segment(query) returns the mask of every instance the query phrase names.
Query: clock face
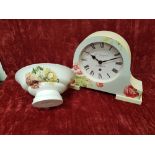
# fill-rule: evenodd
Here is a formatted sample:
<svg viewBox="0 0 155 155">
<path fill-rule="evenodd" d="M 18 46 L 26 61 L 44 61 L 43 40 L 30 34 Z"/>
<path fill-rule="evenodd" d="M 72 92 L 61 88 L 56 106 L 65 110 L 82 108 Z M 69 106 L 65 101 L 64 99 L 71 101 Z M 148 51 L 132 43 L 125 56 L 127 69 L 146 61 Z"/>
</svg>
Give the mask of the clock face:
<svg viewBox="0 0 155 155">
<path fill-rule="evenodd" d="M 123 59 L 121 55 L 117 49 L 113 46 L 109 44 L 101 42 L 98 42 L 90 44 L 83 49 L 80 56 L 80 66 L 83 72 L 88 76 L 96 80 L 108 80 L 113 78 L 117 76 L 123 65 Z"/>
</svg>

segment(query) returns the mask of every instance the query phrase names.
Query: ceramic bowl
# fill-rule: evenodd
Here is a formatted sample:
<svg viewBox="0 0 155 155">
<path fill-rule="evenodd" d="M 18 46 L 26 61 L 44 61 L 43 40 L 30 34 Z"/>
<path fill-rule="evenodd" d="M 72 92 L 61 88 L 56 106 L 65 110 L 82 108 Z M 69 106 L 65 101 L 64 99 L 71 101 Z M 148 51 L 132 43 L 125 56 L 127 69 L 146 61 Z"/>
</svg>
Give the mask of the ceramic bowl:
<svg viewBox="0 0 155 155">
<path fill-rule="evenodd" d="M 45 63 L 41 63 L 39 64 L 35 64 L 24 67 L 17 71 L 16 75 L 15 73 L 15 78 L 16 80 L 21 86 L 24 90 L 28 91 L 31 95 L 35 96 L 35 98 L 33 100 L 32 104 L 34 107 L 43 108 L 47 108 L 57 106 L 63 103 L 63 100 L 60 94 L 62 94 L 67 89 L 69 85 L 72 81 L 74 79 L 74 75 L 73 71 L 69 68 L 65 66 L 57 64 Z"/>
<path fill-rule="evenodd" d="M 0 81 L 4 81 L 5 80 L 7 76 L 0 62 Z"/>
</svg>

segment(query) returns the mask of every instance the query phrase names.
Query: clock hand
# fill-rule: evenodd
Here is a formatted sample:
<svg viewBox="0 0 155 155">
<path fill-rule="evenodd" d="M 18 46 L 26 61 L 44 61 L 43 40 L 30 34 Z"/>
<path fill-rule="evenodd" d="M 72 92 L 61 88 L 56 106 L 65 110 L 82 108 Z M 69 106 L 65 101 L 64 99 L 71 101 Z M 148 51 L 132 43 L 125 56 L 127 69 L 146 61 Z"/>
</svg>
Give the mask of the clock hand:
<svg viewBox="0 0 155 155">
<path fill-rule="evenodd" d="M 116 57 L 118 58 L 113 58 L 108 60 L 100 61 L 99 62 L 101 63 L 113 60 L 120 58 L 122 57 Z"/>
<path fill-rule="evenodd" d="M 93 55 L 91 55 L 92 59 L 96 59 L 97 58 Z"/>
<path fill-rule="evenodd" d="M 91 55 L 92 59 L 97 60 L 99 63 L 99 60 L 93 55 Z"/>
<path fill-rule="evenodd" d="M 99 64 L 103 64 L 101 63 L 109 61 L 114 60 L 122 57 L 113 58 L 108 60 L 106 60 L 102 61 L 97 59 L 94 55 L 91 55 L 92 59 L 97 60 Z"/>
</svg>

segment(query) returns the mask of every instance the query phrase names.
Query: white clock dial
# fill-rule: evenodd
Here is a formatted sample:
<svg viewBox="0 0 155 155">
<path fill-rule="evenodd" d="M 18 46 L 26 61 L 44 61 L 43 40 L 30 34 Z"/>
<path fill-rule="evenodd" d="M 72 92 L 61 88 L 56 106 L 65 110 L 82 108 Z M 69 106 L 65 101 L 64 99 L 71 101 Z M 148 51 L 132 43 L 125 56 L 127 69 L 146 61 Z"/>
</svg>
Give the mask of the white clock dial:
<svg viewBox="0 0 155 155">
<path fill-rule="evenodd" d="M 109 44 L 101 42 L 95 42 L 97 43 L 93 43 L 85 47 L 82 51 L 80 57 L 80 67 L 81 67 L 83 72 L 92 78 L 99 80 L 108 80 L 113 78 L 116 76 L 117 76 L 123 65 L 123 59 L 121 55 L 117 49 Z"/>
</svg>

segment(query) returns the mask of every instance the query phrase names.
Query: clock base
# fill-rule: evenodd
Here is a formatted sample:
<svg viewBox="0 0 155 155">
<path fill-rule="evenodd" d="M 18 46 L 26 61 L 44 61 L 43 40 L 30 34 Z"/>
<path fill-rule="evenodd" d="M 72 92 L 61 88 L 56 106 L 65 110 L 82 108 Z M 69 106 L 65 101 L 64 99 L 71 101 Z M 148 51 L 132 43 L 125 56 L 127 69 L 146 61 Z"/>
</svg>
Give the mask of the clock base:
<svg viewBox="0 0 155 155">
<path fill-rule="evenodd" d="M 115 92 L 111 92 L 109 93 L 116 94 L 116 98 L 117 100 L 121 100 L 127 102 L 136 104 L 140 105 L 142 102 L 142 94 L 143 90 L 142 81 L 139 80 L 133 77 L 131 73 L 130 82 L 125 85 L 127 86 L 123 88 L 123 90 Z M 77 90 L 80 90 L 81 87 L 84 87 L 98 90 L 106 92 L 102 87 L 104 87 L 104 84 L 100 83 L 96 83 L 96 85 L 93 84 L 96 82 L 89 82 L 93 85 L 89 85 L 90 84 L 86 82 L 90 81 L 87 79 L 86 81 L 86 77 L 77 75 L 75 77 L 74 83 L 72 83 L 70 84 L 70 88 Z M 102 89 L 97 89 L 100 88 Z M 83 80 L 83 84 L 82 82 Z M 88 85 L 86 85 L 87 83 Z"/>
<path fill-rule="evenodd" d="M 141 105 L 142 101 L 142 96 L 138 97 L 139 98 L 134 98 L 128 97 L 124 95 L 116 95 L 116 99 L 119 100 L 127 102 L 134 103 L 140 105 Z"/>
<path fill-rule="evenodd" d="M 119 100 L 126 102 L 137 104 L 137 105 L 141 105 L 142 101 L 142 94 L 138 97 L 134 98 L 125 96 L 126 95 L 122 95 L 116 94 L 116 99 Z M 80 90 L 81 87 L 77 85 L 70 85 L 70 88 L 76 90 Z"/>
</svg>

